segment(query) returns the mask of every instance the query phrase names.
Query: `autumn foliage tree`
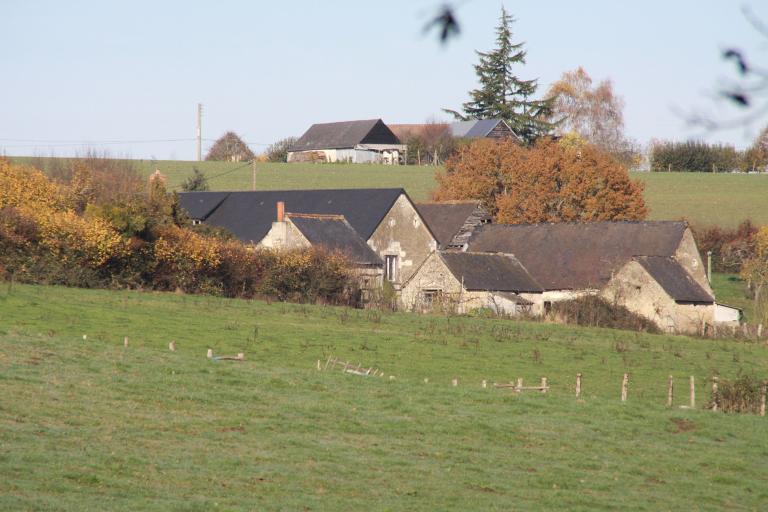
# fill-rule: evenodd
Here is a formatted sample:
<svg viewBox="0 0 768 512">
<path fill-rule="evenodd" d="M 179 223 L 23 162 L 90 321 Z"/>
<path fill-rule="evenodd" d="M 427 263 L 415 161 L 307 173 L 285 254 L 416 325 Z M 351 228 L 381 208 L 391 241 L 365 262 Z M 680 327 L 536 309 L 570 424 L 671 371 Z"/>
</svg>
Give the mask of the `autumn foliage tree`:
<svg viewBox="0 0 768 512">
<path fill-rule="evenodd" d="M 459 149 L 455 156 L 447 161 L 445 171 L 437 174 L 438 188 L 433 195 L 436 200 L 476 199 L 482 201 L 500 223 L 522 223 L 580 221 L 636 220 L 645 218 L 647 211 L 642 194 L 643 185 L 630 179 L 628 172 L 609 155 L 592 145 L 584 144 L 578 146 L 561 144 L 549 139 L 539 140 L 533 147 L 523 147 L 510 140 L 480 139 Z"/>
<path fill-rule="evenodd" d="M 639 154 L 635 146 L 624 134 L 623 99 L 615 93 L 612 82 L 606 79 L 594 85 L 592 79 L 583 68 L 579 66 L 576 70 L 564 72 L 559 80 L 552 84 L 546 96 L 552 100 L 552 118 L 556 126 L 556 132 L 561 135 L 575 133 L 592 144 L 610 153 L 628 167 L 636 166 Z"/>
<path fill-rule="evenodd" d="M 226 133 L 215 142 L 204 159 L 206 160 L 221 161 L 232 161 L 234 162 L 249 161 L 254 159 L 254 154 L 242 140 L 238 135 L 231 131 Z"/>
</svg>

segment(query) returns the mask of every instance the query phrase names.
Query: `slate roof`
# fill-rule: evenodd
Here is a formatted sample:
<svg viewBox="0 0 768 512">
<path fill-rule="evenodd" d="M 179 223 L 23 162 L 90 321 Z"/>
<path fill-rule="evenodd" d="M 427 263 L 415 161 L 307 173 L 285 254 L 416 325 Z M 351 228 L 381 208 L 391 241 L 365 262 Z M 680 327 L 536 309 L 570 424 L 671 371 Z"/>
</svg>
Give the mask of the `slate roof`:
<svg viewBox="0 0 768 512">
<path fill-rule="evenodd" d="M 498 124 L 504 121 L 500 119 L 484 119 L 480 120 L 472 120 L 456 122 L 449 125 L 449 127 L 453 136 L 459 138 L 481 138 L 487 136 Z"/>
<path fill-rule="evenodd" d="M 389 144 L 400 145 L 400 141 L 381 119 L 364 120 L 314 124 L 290 147 L 289 152 L 329 149 L 336 149 L 353 148 L 359 144 Z"/>
<path fill-rule="evenodd" d="M 515 257 L 509 254 L 496 254 L 450 251 L 438 253 L 451 272 L 458 280 L 462 280 L 467 291 L 529 292 L 537 293 L 544 292 L 542 288 Z"/>
<path fill-rule="evenodd" d="M 669 296 L 677 302 L 690 303 L 714 303 L 714 298 L 698 284 L 684 268 L 676 261 L 670 257 L 650 256 L 644 256 L 635 258 L 643 267 L 662 287 Z"/>
<path fill-rule="evenodd" d="M 181 205 L 187 212 L 190 218 L 198 220 L 204 220 L 229 196 L 230 192 L 188 192 L 179 194 Z"/>
<path fill-rule="evenodd" d="M 339 251 L 348 256 L 354 264 L 383 266 L 381 258 L 376 254 L 341 215 L 321 215 L 288 213 L 287 216 L 313 246 L 321 246 L 330 251 Z"/>
<path fill-rule="evenodd" d="M 468 250 L 473 251 L 506 253 L 513 254 L 546 290 L 602 288 L 610 279 L 613 273 L 635 256 L 673 256 L 688 225 L 684 222 L 670 221 L 644 221 L 640 222 L 606 222 L 511 225 L 489 224 L 478 227 L 473 233 L 468 244 Z"/>
<path fill-rule="evenodd" d="M 190 209 L 200 211 L 205 210 L 202 205 L 210 206 L 215 203 L 215 198 L 220 194 L 226 194 L 225 198 L 219 201 L 216 207 L 206 213 L 205 217 L 193 217 L 204 219 L 207 224 L 225 228 L 245 243 L 258 243 L 263 239 L 276 219 L 276 204 L 280 201 L 284 202 L 286 211 L 297 213 L 326 214 L 342 215 L 363 240 L 368 240 L 400 195 L 406 192 L 402 189 L 390 189 L 293 190 L 287 191 L 196 192 L 179 193 L 180 203 L 189 213 Z M 210 200 L 205 194 L 215 194 Z"/>
<path fill-rule="evenodd" d="M 437 240 L 440 247 L 447 247 L 453 239 L 465 225 L 470 217 L 478 207 L 480 203 L 477 201 L 451 201 L 447 202 L 419 203 L 416 206 L 420 214 L 433 233 Z M 483 220 L 490 221 L 491 216 L 483 216 Z"/>
</svg>

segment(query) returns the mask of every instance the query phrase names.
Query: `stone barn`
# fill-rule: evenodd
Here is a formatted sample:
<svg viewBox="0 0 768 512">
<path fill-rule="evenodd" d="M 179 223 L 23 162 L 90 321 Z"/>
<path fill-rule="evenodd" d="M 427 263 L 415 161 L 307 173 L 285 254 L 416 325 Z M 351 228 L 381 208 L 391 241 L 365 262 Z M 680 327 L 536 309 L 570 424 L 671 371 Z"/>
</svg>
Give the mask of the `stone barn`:
<svg viewBox="0 0 768 512">
<path fill-rule="evenodd" d="M 484 225 L 475 230 L 468 243 L 468 251 L 499 252 L 513 254 L 544 289 L 542 298 L 544 310 L 548 310 L 552 302 L 571 299 L 588 294 L 599 295 L 653 321 L 668 332 L 697 333 L 715 324 L 715 299 L 691 231 L 685 222 L 670 221 L 610 222 L 513 225 Z"/>
<path fill-rule="evenodd" d="M 402 287 L 401 302 L 403 308 L 409 311 L 426 312 L 435 310 L 448 311 L 462 314 L 479 309 L 489 309 L 498 314 L 517 316 L 523 314 L 537 315 L 541 313 L 543 289 L 513 255 L 504 254 L 478 253 L 455 251 L 434 251 Z"/>
</svg>

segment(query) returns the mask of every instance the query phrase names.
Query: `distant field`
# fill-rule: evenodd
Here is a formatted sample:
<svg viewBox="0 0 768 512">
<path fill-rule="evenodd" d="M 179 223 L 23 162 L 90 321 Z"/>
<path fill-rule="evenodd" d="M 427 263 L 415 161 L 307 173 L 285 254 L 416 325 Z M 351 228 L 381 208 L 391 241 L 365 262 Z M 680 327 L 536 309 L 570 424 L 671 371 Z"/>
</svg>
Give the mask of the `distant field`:
<svg viewBox="0 0 768 512">
<path fill-rule="evenodd" d="M 709 226 L 734 227 L 747 218 L 760 225 L 768 225 L 768 175 L 689 173 L 634 173 L 632 177 L 646 183 L 645 197 L 651 211 L 650 218 L 661 220 L 685 218 L 696 226 Z M 434 176 L 436 168 L 430 167 L 338 164 L 281 164 L 263 163 L 257 165 L 257 188 L 264 189 L 396 187 L 404 187 L 414 200 L 427 200 L 435 186 Z M 250 164 L 218 162 L 160 161 L 136 160 L 137 164 L 146 176 L 157 169 L 167 176 L 170 187 L 179 187 L 195 166 L 207 175 L 213 190 L 246 190 L 251 188 L 252 174 Z M 19 161 L 29 161 L 29 158 L 14 158 Z"/>
</svg>

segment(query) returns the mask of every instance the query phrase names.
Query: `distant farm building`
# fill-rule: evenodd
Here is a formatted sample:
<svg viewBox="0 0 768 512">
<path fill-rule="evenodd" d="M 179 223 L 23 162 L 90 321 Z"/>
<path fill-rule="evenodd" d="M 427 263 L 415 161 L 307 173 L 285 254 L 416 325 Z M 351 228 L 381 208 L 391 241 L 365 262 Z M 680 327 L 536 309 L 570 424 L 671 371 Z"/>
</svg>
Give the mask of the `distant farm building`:
<svg viewBox="0 0 768 512">
<path fill-rule="evenodd" d="M 455 138 L 473 139 L 476 138 L 492 138 L 496 139 L 511 138 L 518 140 L 520 139 L 503 119 L 483 119 L 481 120 L 472 120 L 456 122 L 449 125 L 451 135 Z"/>
<path fill-rule="evenodd" d="M 292 145 L 288 152 L 287 162 L 338 162 L 399 164 L 406 151 L 406 147 L 381 119 L 314 124 Z"/>
</svg>

